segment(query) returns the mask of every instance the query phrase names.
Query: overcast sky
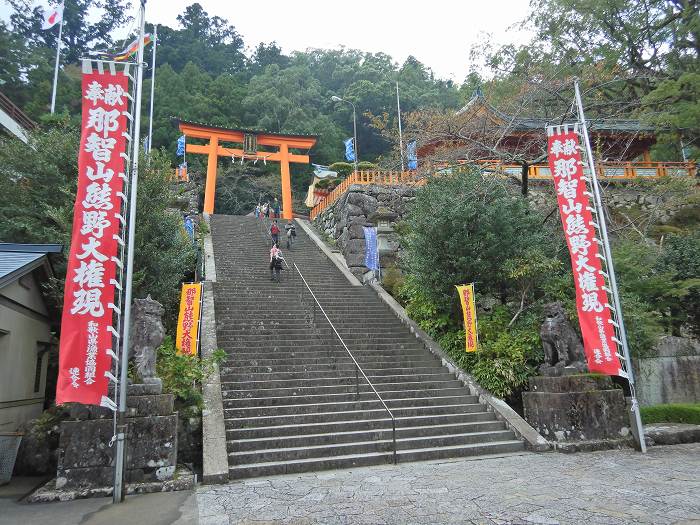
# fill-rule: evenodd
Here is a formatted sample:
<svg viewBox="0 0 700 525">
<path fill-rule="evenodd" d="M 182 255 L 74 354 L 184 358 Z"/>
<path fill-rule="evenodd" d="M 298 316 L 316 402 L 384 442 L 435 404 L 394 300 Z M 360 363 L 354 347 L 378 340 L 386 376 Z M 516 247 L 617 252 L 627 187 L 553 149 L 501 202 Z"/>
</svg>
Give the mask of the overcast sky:
<svg viewBox="0 0 700 525">
<path fill-rule="evenodd" d="M 491 33 L 497 42 L 521 42 L 528 38 L 526 34 L 516 32 L 509 27 L 527 17 L 529 0 L 437 0 L 421 1 L 357 0 L 349 1 L 309 0 L 269 0 L 265 2 L 210 0 L 199 0 L 210 16 L 216 15 L 229 20 L 243 37 L 248 48 L 253 48 L 260 42 L 277 41 L 285 52 L 310 48 L 336 48 L 342 46 L 373 52 L 385 52 L 401 63 L 408 55 L 413 55 L 432 69 L 438 77 L 462 82 L 469 70 L 469 50 L 482 33 Z M 176 17 L 194 0 L 148 0 L 146 7 L 147 21 L 177 27 Z M 5 19 L 8 9 L 4 0 L 0 0 L 0 12 Z"/>
</svg>

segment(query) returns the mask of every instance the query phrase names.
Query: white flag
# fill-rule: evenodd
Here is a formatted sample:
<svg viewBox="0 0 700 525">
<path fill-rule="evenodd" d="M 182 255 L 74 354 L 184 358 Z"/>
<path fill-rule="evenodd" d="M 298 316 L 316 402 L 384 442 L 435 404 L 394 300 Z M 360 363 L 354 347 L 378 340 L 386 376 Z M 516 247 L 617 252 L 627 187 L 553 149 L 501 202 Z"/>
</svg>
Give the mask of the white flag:
<svg viewBox="0 0 700 525">
<path fill-rule="evenodd" d="M 62 20 L 63 14 L 64 5 L 62 1 L 62 3 L 54 7 L 50 7 L 44 10 L 44 19 L 42 25 L 42 30 L 46 30 L 51 28 Z"/>
</svg>

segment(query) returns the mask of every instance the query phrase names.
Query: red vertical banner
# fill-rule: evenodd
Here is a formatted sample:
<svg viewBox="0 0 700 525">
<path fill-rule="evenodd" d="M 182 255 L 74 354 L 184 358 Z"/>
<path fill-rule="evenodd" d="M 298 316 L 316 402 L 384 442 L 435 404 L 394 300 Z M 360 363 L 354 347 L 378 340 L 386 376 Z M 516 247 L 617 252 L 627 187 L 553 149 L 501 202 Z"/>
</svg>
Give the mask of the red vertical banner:
<svg viewBox="0 0 700 525">
<path fill-rule="evenodd" d="M 107 405 L 109 380 L 104 374 L 111 370 L 112 360 L 108 352 L 112 349 L 113 308 L 120 238 L 122 194 L 124 183 L 128 101 L 128 77 L 121 73 L 115 75 L 108 71 L 82 75 L 82 129 L 78 161 L 78 183 L 74 212 L 71 245 L 66 276 L 59 356 L 59 373 L 55 403 L 78 402 L 85 404 Z"/>
<path fill-rule="evenodd" d="M 571 259 L 574 276 L 578 315 L 589 371 L 609 375 L 627 375 L 621 370 L 614 333 L 602 269 L 590 202 L 586 185 L 577 132 L 555 127 L 551 129 L 548 141 L 548 160 L 555 186 L 561 219 Z"/>
</svg>

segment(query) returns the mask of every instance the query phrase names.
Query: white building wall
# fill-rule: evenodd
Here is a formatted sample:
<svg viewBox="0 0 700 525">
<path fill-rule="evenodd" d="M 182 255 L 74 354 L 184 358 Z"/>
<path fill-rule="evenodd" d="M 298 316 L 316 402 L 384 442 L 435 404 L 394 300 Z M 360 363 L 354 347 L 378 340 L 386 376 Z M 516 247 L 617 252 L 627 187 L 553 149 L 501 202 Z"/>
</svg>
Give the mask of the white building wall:
<svg viewBox="0 0 700 525">
<path fill-rule="evenodd" d="M 26 276 L 20 281 L 16 281 L 0 290 L 0 298 L 4 299 L 0 304 L 0 431 L 14 431 L 22 423 L 39 415 L 43 409 L 46 381 L 46 371 L 48 363 L 48 356 L 46 352 L 42 352 L 39 386 L 35 391 L 35 381 L 38 357 L 43 346 L 38 343 L 49 343 L 51 337 L 48 319 L 42 319 L 46 311 L 36 280 L 30 276 Z M 11 299 L 36 312 L 32 313 L 6 300 Z"/>
</svg>

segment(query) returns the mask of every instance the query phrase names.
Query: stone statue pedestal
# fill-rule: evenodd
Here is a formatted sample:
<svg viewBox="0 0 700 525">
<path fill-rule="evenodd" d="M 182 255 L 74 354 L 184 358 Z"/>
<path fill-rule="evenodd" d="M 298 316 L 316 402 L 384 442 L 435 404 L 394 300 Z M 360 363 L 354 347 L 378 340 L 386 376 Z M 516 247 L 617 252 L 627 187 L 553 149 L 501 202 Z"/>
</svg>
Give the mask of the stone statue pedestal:
<svg viewBox="0 0 700 525">
<path fill-rule="evenodd" d="M 173 410 L 174 398 L 173 394 L 162 394 L 162 385 L 158 382 L 128 385 L 127 414 L 126 483 L 165 482 L 173 478 L 177 462 L 177 440 L 178 414 Z M 90 489 L 112 486 L 113 480 L 115 447 L 108 446 L 113 434 L 112 412 L 104 408 L 76 404 L 71 407 L 72 420 L 62 422 L 59 446 L 59 458 L 55 488 L 59 490 L 80 489 Z"/>
<path fill-rule="evenodd" d="M 594 375 L 564 375 L 557 377 L 538 376 L 530 379 L 530 391 L 522 394 L 525 420 L 544 437 L 555 444 L 556 449 L 567 451 L 597 450 L 632 445 L 629 422 L 623 390 L 614 387 L 610 377 Z"/>
</svg>

